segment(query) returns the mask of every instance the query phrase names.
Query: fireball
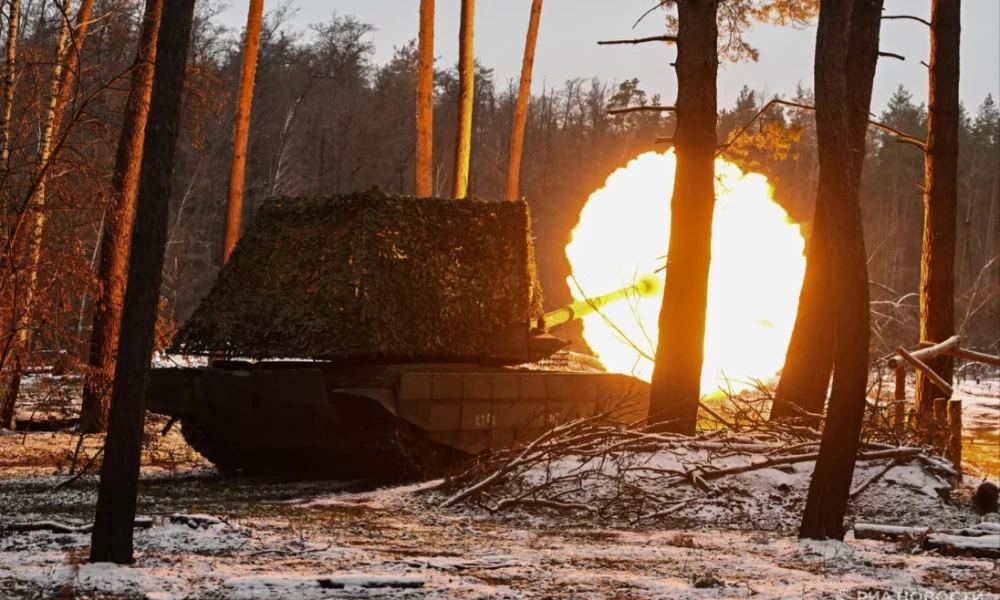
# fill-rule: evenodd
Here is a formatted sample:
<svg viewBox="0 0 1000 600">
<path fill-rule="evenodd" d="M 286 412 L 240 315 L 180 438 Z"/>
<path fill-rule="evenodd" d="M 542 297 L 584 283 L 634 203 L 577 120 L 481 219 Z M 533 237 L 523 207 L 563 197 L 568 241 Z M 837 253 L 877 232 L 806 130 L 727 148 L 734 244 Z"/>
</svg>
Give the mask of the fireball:
<svg viewBox="0 0 1000 600">
<path fill-rule="evenodd" d="M 716 193 L 705 341 L 705 354 L 701 382 L 702 394 L 711 394 L 721 387 L 745 388 L 750 380 L 772 378 L 782 366 L 794 322 L 805 266 L 804 241 L 799 228 L 773 199 L 771 186 L 763 175 L 743 172 L 736 166 L 721 159 L 716 162 Z M 613 173 L 602 188 L 590 195 L 566 251 L 573 273 L 567 281 L 576 299 L 581 300 L 634 284 L 649 274 L 655 274 L 662 286 L 670 228 L 670 206 L 676 162 L 673 150 L 663 153 L 647 152 Z M 584 338 L 610 371 L 628 373 L 650 381 L 658 336 L 657 326 L 662 294 L 635 294 L 623 302 L 611 303 L 584 317 Z"/>
</svg>

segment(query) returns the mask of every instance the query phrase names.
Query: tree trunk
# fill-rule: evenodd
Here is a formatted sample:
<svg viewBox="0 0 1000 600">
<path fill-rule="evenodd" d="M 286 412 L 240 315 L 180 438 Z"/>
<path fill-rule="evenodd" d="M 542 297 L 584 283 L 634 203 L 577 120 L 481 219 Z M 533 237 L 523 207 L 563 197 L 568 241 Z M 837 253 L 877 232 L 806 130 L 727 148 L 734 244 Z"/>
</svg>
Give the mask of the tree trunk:
<svg viewBox="0 0 1000 600">
<path fill-rule="evenodd" d="M 32 173 L 34 187 L 29 195 L 24 212 L 29 224 L 28 238 L 24 244 L 27 250 L 26 281 L 17 289 L 23 289 L 23 295 L 14 298 L 11 309 L 19 313 L 14 320 L 14 329 L 9 333 L 16 339 L 13 351 L 15 363 L 23 365 L 31 343 L 31 323 L 35 309 L 35 295 L 39 275 L 38 270 L 41 259 L 41 247 L 47 216 L 45 208 L 46 200 L 46 180 L 48 164 L 51 159 L 52 142 L 60 121 L 64 60 L 70 29 L 68 16 L 62 18 L 50 79 L 49 101 L 38 146 L 37 163 Z M 5 383 L 3 412 L 12 411 L 17 399 L 23 368 L 19 367 L 11 372 Z M 15 278 L 19 277 L 20 273 L 15 273 Z"/>
<path fill-rule="evenodd" d="M 17 43 L 19 32 L 20 10 L 20 0 L 10 0 L 10 9 L 8 23 L 5 74 L 3 82 L 3 105 L 0 109 L 0 185 L 5 185 L 9 168 L 10 150 L 10 124 L 17 79 Z M 13 420 L 21 376 L 15 347 L 13 359 L 14 367 L 9 366 L 6 354 L 0 366 L 0 395 L 0 429 L 13 427 Z M 0 209 L 0 214 L 7 215 L 9 210 L 6 194 Z M 9 347 L 17 335 L 15 331 L 10 331 L 7 338 Z M 3 253 L 10 257 L 11 248 Z M 12 304 L 12 310 L 17 310 L 16 304 Z"/>
<path fill-rule="evenodd" d="M 936 0 L 932 3 L 929 84 L 928 129 L 925 163 L 925 203 L 920 292 L 920 340 L 940 342 L 955 334 L 954 311 L 954 270 L 957 231 L 958 139 L 960 111 L 959 98 L 961 0 Z M 935 398 L 949 396 L 918 371 L 916 398 L 917 410 L 923 418 L 931 415 Z M 950 384 L 953 378 L 953 358 L 943 355 L 927 361 L 929 367 Z"/>
<path fill-rule="evenodd" d="M 149 374 L 167 233 L 168 208 L 175 151 L 178 136 L 188 51 L 190 42 L 195 0 L 164 0 L 157 44 L 152 93 L 144 144 L 125 298 L 109 419 L 89 561 L 129 564 L 133 561 L 132 529 L 135 513 L 143 428 L 144 400 Z"/>
<path fill-rule="evenodd" d="M 232 149 L 232 159 L 227 202 L 227 213 L 222 260 L 222 265 L 226 264 L 239 239 L 241 230 L 246 156 L 255 76 L 257 63 L 263 8 L 263 0 L 250 0 L 243 51 L 243 60 L 237 98 Z"/>
<path fill-rule="evenodd" d="M 19 355 L 15 354 L 12 358 L 13 365 L 9 367 L 9 376 L 3 391 L 3 396 L 0 400 L 0 428 L 14 429 L 14 419 L 16 411 L 16 402 L 19 392 L 20 385 L 22 377 L 22 367 Z"/>
<path fill-rule="evenodd" d="M 543 0 L 533 0 L 530 14 L 516 108 L 511 140 L 506 199 L 510 201 L 518 200 L 519 180 L 525 125 L 530 97 L 532 74 L 537 37 Z"/>
<path fill-rule="evenodd" d="M 819 192 L 828 229 L 831 280 L 826 285 L 834 291 L 835 337 L 834 370 L 829 409 L 799 533 L 800 537 L 815 539 L 843 539 L 845 531 L 843 525 L 855 464 L 866 403 L 870 326 L 867 264 L 860 206 L 860 173 L 865 151 L 865 137 L 872 82 L 877 61 L 882 0 L 854 0 L 841 3 L 821 2 L 815 65 L 817 134 L 819 142 L 820 174 Z"/>
<path fill-rule="evenodd" d="M 474 60 L 473 41 L 475 6 L 475 0 L 462 0 L 461 9 L 460 41 L 459 50 L 459 97 L 453 177 L 453 188 L 452 197 L 457 198 L 466 198 L 468 191 L 474 94 Z"/>
<path fill-rule="evenodd" d="M 164 0 L 146 0 L 141 32 L 131 77 L 131 84 L 118 144 L 111 182 L 111 196 L 106 218 L 106 226 L 100 238 L 100 260 L 97 273 L 100 291 L 94 305 L 93 327 L 88 358 L 90 370 L 85 381 L 81 414 L 81 431 L 86 434 L 106 431 L 111 385 L 115 369 L 115 356 L 118 346 L 122 304 L 125 292 L 129 249 L 145 132 L 153 80 L 153 67 L 156 57 L 156 39 Z"/>
<path fill-rule="evenodd" d="M 650 407 L 651 418 L 661 421 L 665 430 L 691 434 L 696 427 L 702 369 L 715 194 L 714 162 L 717 145 L 716 131 L 718 51 L 717 4 L 715 0 L 679 0 L 678 5 L 678 31 L 676 67 L 678 81 L 676 130 L 674 137 L 677 161 L 671 208 L 670 238 L 663 301 L 659 319 L 659 337 L 652 380 Z"/>
<path fill-rule="evenodd" d="M 416 111 L 417 144 L 416 151 L 416 185 L 415 192 L 418 197 L 433 197 L 433 121 L 434 99 L 434 19 L 435 7 L 434 0 L 421 0 L 420 11 Z"/>
<path fill-rule="evenodd" d="M 829 187 L 818 186 L 812 235 L 807 252 L 807 266 L 800 296 L 799 306 L 783 369 L 776 392 L 776 401 L 771 414 L 772 418 L 794 417 L 797 413 L 792 404 L 812 413 L 823 414 L 834 364 L 835 334 L 835 311 L 830 299 L 834 282 L 828 220 L 823 208 L 828 203 L 841 201 Z M 877 56 L 877 30 L 872 34 L 867 27 L 859 31 L 851 31 L 849 35 L 876 36 L 875 60 L 871 58 L 868 47 L 846 51 L 845 96 L 848 108 L 848 137 L 851 179 L 843 181 L 853 190 L 854 197 L 860 194 L 861 177 L 865 154 L 868 120 Z M 864 39 L 859 43 L 870 44 L 870 40 Z M 856 118 L 858 114 L 866 115 L 864 119 Z"/>
<path fill-rule="evenodd" d="M 807 265 L 800 295 L 798 309 L 783 368 L 776 391 L 770 418 L 775 419 L 794 417 L 799 414 L 793 405 L 815 414 L 823 414 L 833 366 L 834 352 L 834 308 L 829 301 L 830 275 L 830 251 L 826 219 L 823 213 L 821 200 L 818 189 L 812 229 L 807 252 Z"/>
<path fill-rule="evenodd" d="M 61 72 L 58 100 L 56 104 L 56 114 L 54 124 L 54 134 L 58 134 L 66 110 L 70 103 L 75 82 L 83 45 L 92 17 L 95 0 L 82 0 L 81 4 L 76 17 L 76 23 L 71 36 L 70 43 L 66 50 L 66 54 Z"/>
<path fill-rule="evenodd" d="M 10 123 L 17 76 L 16 70 L 17 44 L 19 32 L 20 10 L 21 0 L 10 0 L 10 11 L 8 23 L 5 74 L 4 78 L 3 105 L 0 115 L 0 173 L 4 174 L 0 178 L 0 182 L 6 179 L 8 168 L 10 148 Z"/>
</svg>

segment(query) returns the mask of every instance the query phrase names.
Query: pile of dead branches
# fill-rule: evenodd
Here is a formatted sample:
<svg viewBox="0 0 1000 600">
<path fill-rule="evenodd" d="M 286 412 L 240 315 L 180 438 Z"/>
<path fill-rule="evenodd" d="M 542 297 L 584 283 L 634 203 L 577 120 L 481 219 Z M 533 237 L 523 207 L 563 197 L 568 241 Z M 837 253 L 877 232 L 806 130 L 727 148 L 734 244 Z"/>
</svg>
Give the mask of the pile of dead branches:
<svg viewBox="0 0 1000 600">
<path fill-rule="evenodd" d="M 708 430 L 693 436 L 655 432 L 639 423 L 629 428 L 603 415 L 575 420 L 552 429 L 528 445 L 489 453 L 462 473 L 445 481 L 437 489 L 441 508 L 472 504 L 494 513 L 515 507 L 569 512 L 634 523 L 697 511 L 709 505 L 725 511 L 741 505 L 749 514 L 795 498 L 775 498 L 773 489 L 749 489 L 745 482 L 734 481 L 734 476 L 774 468 L 807 483 L 809 474 L 795 467 L 817 460 L 820 434 L 811 427 L 759 419 Z M 925 448 L 865 442 L 857 459 L 874 473 L 851 494 L 860 495 L 894 465 L 915 460 L 937 476 L 946 478 L 956 475 L 947 462 L 929 455 Z"/>
</svg>

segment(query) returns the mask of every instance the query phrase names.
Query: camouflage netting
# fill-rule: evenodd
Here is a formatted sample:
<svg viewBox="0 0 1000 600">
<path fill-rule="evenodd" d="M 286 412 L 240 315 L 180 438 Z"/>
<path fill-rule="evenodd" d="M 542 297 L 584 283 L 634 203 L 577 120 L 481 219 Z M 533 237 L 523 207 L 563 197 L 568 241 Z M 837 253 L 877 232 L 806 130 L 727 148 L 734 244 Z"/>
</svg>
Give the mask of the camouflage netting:
<svg viewBox="0 0 1000 600">
<path fill-rule="evenodd" d="M 191 354 L 223 352 L 227 355 L 260 359 L 277 357 L 375 361 L 460 360 L 524 361 L 529 321 L 541 315 L 541 302 L 530 238 L 529 216 L 526 203 L 436 199 L 394 196 L 375 190 L 329 198 L 275 198 L 267 201 L 237 247 L 213 288 L 175 338 L 174 350 Z"/>
</svg>

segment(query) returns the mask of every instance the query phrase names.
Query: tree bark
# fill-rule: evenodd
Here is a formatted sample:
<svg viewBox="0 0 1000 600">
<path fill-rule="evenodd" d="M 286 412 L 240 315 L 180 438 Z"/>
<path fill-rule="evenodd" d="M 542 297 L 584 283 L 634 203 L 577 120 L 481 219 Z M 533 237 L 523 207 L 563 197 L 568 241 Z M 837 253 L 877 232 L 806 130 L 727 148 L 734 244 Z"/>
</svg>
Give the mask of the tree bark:
<svg viewBox="0 0 1000 600">
<path fill-rule="evenodd" d="M 434 23 L 435 5 L 434 0 L 421 0 L 420 11 L 416 110 L 416 190 L 417 197 L 433 197 L 433 121 L 434 99 Z"/>
<path fill-rule="evenodd" d="M 113 386 L 109 424 L 101 473 L 95 523 L 92 537 L 90 561 L 129 564 L 133 561 L 132 526 L 134 521 L 142 439 L 145 395 L 149 375 L 167 234 L 168 208 L 175 151 L 180 124 L 181 104 L 194 10 L 195 0 L 164 0 L 157 45 L 152 95 L 145 136 L 126 291 L 122 315 L 120 342 Z"/>
<path fill-rule="evenodd" d="M 459 50 L 459 95 L 452 196 L 456 198 L 465 198 L 468 193 L 468 185 L 470 161 L 474 94 L 474 55 L 473 44 L 475 0 L 462 0 L 461 9 L 460 41 Z"/>
<path fill-rule="evenodd" d="M 17 77 L 16 67 L 17 51 L 17 42 L 19 34 L 20 8 L 21 0 L 10 0 L 10 11 L 8 23 L 5 73 L 3 87 L 3 106 L 0 112 L 0 173 L 4 174 L 0 178 L 2 182 L 6 177 L 8 168 L 10 148 L 10 122 Z"/>
<path fill-rule="evenodd" d="M 0 185 L 6 184 L 10 154 L 10 123 L 17 78 L 17 43 L 19 32 L 20 10 L 20 0 L 10 0 L 10 9 L 8 23 L 5 74 L 3 84 L 3 105 L 0 109 Z M 0 429 L 12 428 L 21 376 L 21 371 L 16 350 L 11 360 L 13 367 L 5 360 L 1 366 L 3 376 L 0 380 L 2 384 L 2 396 L 0 396 Z M 6 215 L 9 209 L 5 194 L 2 207 L 2 214 Z M 17 334 L 12 330 L 7 339 L 13 341 Z M 3 253 L 9 255 L 9 249 Z M 16 304 L 11 307 L 16 311 Z"/>
<path fill-rule="evenodd" d="M 800 294 L 798 309 L 784 364 L 777 388 L 770 418 L 775 419 L 795 417 L 799 415 L 793 404 L 811 413 L 822 414 L 825 409 L 826 399 L 833 367 L 834 349 L 834 308 L 829 301 L 830 261 L 826 218 L 823 213 L 823 203 L 818 190 L 811 236 L 807 251 L 807 265 Z"/>
<path fill-rule="evenodd" d="M 663 301 L 659 319 L 659 336 L 651 385 L 650 416 L 661 422 L 664 430 L 692 435 L 696 425 L 704 350 L 704 342 L 715 194 L 714 164 L 717 142 L 716 133 L 718 50 L 717 2 L 713 0 L 681 0 L 677 2 L 678 24 L 676 69 L 678 81 L 677 106 L 677 126 L 674 138 L 677 161 L 671 208 L 670 238 Z"/>
<path fill-rule="evenodd" d="M 516 108 L 511 140 L 506 199 L 510 202 L 518 199 L 520 168 L 525 126 L 530 96 L 532 75 L 535 51 L 543 0 L 533 0 L 530 14 Z"/>
<path fill-rule="evenodd" d="M 776 392 L 776 401 L 771 414 L 772 418 L 794 417 L 797 412 L 791 404 L 796 404 L 807 412 L 823 414 L 834 364 L 835 334 L 835 309 L 831 301 L 834 264 L 828 221 L 824 206 L 841 200 L 829 186 L 818 186 L 812 235 L 807 252 L 807 266 L 800 296 L 799 306 L 783 369 Z M 856 35 L 865 36 L 876 35 L 876 56 L 872 60 L 868 47 L 846 50 L 845 100 L 848 108 L 847 141 L 849 145 L 847 156 L 850 160 L 849 180 L 842 181 L 852 190 L 852 197 L 859 195 L 875 69 L 877 62 L 877 31 L 872 34 L 867 26 L 863 29 L 849 32 L 853 44 Z M 860 39 L 858 43 L 871 44 L 871 39 Z"/>
<path fill-rule="evenodd" d="M 920 340 L 941 342 L 955 334 L 954 299 L 954 272 L 957 237 L 957 202 L 959 145 L 958 138 L 960 113 L 959 92 L 961 19 L 961 0 L 934 0 L 932 7 L 930 37 L 928 132 L 926 145 L 923 243 L 920 290 Z M 950 396 L 919 371 L 916 382 L 916 403 L 918 413 L 924 418 L 932 412 L 934 399 Z M 948 384 L 953 380 L 953 357 L 942 355 L 927 360 L 927 365 Z"/>
<path fill-rule="evenodd" d="M 866 403 L 870 326 L 867 264 L 859 199 L 860 173 L 865 151 L 865 137 L 872 82 L 878 57 L 879 29 L 883 0 L 854 0 L 850 2 L 821 3 L 817 38 L 815 68 L 817 133 L 819 142 L 820 173 L 819 196 L 823 197 L 830 247 L 830 281 L 835 317 L 835 366 L 828 413 L 815 470 L 812 477 L 799 535 L 811 539 L 843 539 L 845 532 L 843 522 L 849 496 Z"/>
<path fill-rule="evenodd" d="M 222 265 L 226 264 L 239 239 L 241 231 L 246 156 L 250 123 L 252 102 L 263 11 L 263 0 L 250 0 L 243 50 L 243 60 L 237 98 L 232 149 L 232 158 L 227 201 L 227 213 L 222 260 Z"/>
<path fill-rule="evenodd" d="M 111 385 L 115 369 L 115 354 L 118 347 L 122 305 L 125 292 L 129 249 L 146 125 L 152 88 L 157 36 L 164 0 L 147 0 L 131 77 L 131 83 L 117 149 L 114 169 L 111 180 L 111 198 L 107 209 L 106 225 L 100 239 L 100 260 L 97 273 L 100 291 L 94 305 L 93 326 L 88 360 L 90 369 L 85 380 L 81 414 L 81 431 L 86 434 L 106 431 Z"/>
<path fill-rule="evenodd" d="M 66 49 L 66 54 L 61 72 L 61 76 L 54 127 L 54 133 L 58 133 L 67 108 L 70 104 L 83 46 L 92 17 L 95 0 L 82 0 L 80 7 L 77 12 L 75 25 L 71 36 L 70 43 Z"/>
</svg>

